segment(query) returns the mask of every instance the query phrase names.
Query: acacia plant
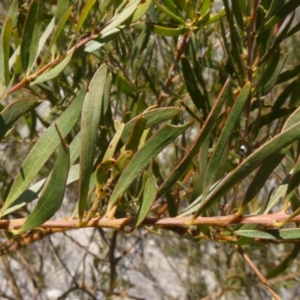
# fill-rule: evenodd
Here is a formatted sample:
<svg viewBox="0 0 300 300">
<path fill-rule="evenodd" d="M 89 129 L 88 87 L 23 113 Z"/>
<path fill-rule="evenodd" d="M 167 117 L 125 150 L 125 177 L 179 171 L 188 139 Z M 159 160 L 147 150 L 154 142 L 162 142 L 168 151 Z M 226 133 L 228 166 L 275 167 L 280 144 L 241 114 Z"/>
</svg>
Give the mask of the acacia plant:
<svg viewBox="0 0 300 300">
<path fill-rule="evenodd" d="M 192 240 L 195 244 L 213 241 L 220 244 L 228 255 L 240 254 L 239 260 L 250 267 L 247 272 L 255 274 L 261 291 L 266 291 L 278 300 L 281 290 L 270 281 L 293 272 L 299 250 L 300 197 L 298 187 L 300 180 L 300 108 L 300 67 L 297 50 L 300 25 L 296 10 L 300 5 L 298 0 L 276 1 L 260 0 L 222 1 L 204 0 L 129 0 L 93 0 L 21 1 L 13 0 L 1 19 L 0 53 L 1 147 L 1 248 L 4 268 L 9 275 L 9 258 L 46 237 L 90 226 L 115 240 L 118 232 L 136 235 L 136 230 L 160 232 L 169 239 Z M 260 293 L 249 289 L 249 282 L 238 283 L 228 277 L 215 296 L 245 292 L 251 297 Z M 110 264 L 110 281 L 104 292 L 107 296 L 116 293 L 121 285 L 115 264 Z M 275 248 L 274 243 L 283 245 L 281 257 L 264 259 L 261 252 Z M 17 280 L 12 280 L 16 298 L 21 295 Z M 91 289 L 79 284 L 74 287 L 93 294 Z M 41 292 L 43 283 L 35 287 Z M 180 235 L 168 235 L 169 230 Z"/>
</svg>

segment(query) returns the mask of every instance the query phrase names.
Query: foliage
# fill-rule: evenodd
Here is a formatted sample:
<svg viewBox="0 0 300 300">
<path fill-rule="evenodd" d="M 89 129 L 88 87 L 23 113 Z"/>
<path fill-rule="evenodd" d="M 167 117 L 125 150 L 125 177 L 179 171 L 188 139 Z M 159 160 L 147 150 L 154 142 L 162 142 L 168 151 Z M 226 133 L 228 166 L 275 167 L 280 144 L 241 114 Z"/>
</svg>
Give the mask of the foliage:
<svg viewBox="0 0 300 300">
<path fill-rule="evenodd" d="M 300 232 L 297 225 L 300 219 L 299 174 L 299 140 L 300 136 L 299 81 L 300 68 L 294 53 L 288 49 L 298 35 L 300 24 L 295 13 L 300 1 L 267 1 L 263 0 L 233 1 L 223 0 L 223 9 L 217 9 L 213 0 L 183 1 L 156 0 L 104 1 L 35 0 L 13 1 L 1 24 L 0 49 L 0 98 L 1 102 L 0 129 L 3 156 L 1 174 L 1 213 L 0 228 L 5 229 L 0 251 L 3 255 L 57 232 L 92 227 L 104 234 L 103 227 L 116 229 L 111 235 L 110 253 L 114 252 L 118 231 L 134 234 L 136 229 L 149 231 L 168 230 L 197 243 L 208 241 L 227 241 L 227 252 L 232 257 L 238 252 L 243 263 L 248 265 L 269 293 L 277 300 L 280 293 L 268 280 L 288 273 L 299 252 Z M 215 295 L 260 295 L 260 291 L 250 290 L 245 279 L 239 283 L 223 275 L 224 286 Z M 260 252 L 252 256 L 264 264 L 256 267 L 249 250 L 269 249 L 271 242 L 286 244 L 279 261 L 263 260 Z M 116 263 L 110 262 L 110 281 L 104 293 L 111 296 L 118 289 Z M 64 196 L 72 191 L 73 197 Z"/>
</svg>

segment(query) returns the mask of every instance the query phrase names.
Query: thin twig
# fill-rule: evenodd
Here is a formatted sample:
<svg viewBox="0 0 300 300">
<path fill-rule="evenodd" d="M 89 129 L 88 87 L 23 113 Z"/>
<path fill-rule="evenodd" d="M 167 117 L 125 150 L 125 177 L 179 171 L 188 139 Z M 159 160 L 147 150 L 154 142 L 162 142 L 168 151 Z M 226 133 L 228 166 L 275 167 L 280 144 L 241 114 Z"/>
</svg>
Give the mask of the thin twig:
<svg viewBox="0 0 300 300">
<path fill-rule="evenodd" d="M 273 289 L 269 282 L 268 281 L 263 275 L 260 271 L 255 265 L 249 257 L 240 246 L 235 246 L 239 253 L 243 258 L 245 261 L 254 272 L 260 280 L 266 287 L 272 295 L 275 300 L 281 300 L 281 299 Z"/>
</svg>

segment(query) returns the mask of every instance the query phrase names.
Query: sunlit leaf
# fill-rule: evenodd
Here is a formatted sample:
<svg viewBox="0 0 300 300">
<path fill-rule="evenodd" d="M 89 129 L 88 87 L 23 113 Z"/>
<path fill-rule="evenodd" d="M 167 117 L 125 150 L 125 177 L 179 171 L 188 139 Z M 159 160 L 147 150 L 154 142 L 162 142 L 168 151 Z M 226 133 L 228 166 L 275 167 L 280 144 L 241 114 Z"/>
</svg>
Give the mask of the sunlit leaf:
<svg viewBox="0 0 300 300">
<path fill-rule="evenodd" d="M 50 219 L 57 211 L 60 207 L 62 203 L 64 195 L 65 190 L 65 186 L 68 174 L 69 168 L 69 150 L 67 145 L 62 145 L 59 152 L 58 157 L 51 173 L 45 184 L 40 197 L 36 205 L 33 210 L 29 215 L 21 228 L 14 233 L 18 234 L 24 231 L 32 229 L 42 224 Z"/>
<path fill-rule="evenodd" d="M 89 189 L 89 184 L 95 157 L 97 140 L 97 136 L 101 115 L 103 96 L 107 74 L 108 72 L 107 66 L 104 63 L 96 72 L 90 83 L 84 102 L 81 117 L 81 133 L 80 156 L 80 176 L 79 199 L 78 209 L 80 218 L 82 217 L 86 206 L 87 197 Z"/>
<path fill-rule="evenodd" d="M 28 187 L 39 171 L 55 150 L 59 144 L 60 140 L 55 129 L 55 124 L 56 124 L 63 138 L 67 135 L 77 122 L 80 115 L 83 101 L 85 93 L 85 89 L 82 89 L 78 95 L 56 121 L 56 123 L 51 125 L 35 144 L 27 156 L 20 169 L 20 171 L 16 177 L 8 196 L 1 210 L 3 212 L 14 203 L 14 202 Z"/>
<path fill-rule="evenodd" d="M 157 155 L 169 144 L 177 137 L 184 132 L 190 127 L 193 122 L 190 122 L 185 125 L 181 126 L 175 126 L 167 125 L 162 128 L 145 143 L 132 158 L 129 163 L 125 169 L 122 173 L 114 189 L 109 201 L 109 205 L 107 210 L 110 211 L 113 206 L 116 202 L 118 198 L 129 186 L 132 182 L 144 169 L 150 162 L 152 158 L 153 158 Z"/>
<path fill-rule="evenodd" d="M 134 226 L 137 227 L 141 224 L 146 217 L 150 210 L 156 198 L 157 192 L 157 187 L 155 178 L 150 168 L 149 167 L 148 176 L 146 180 L 143 192 L 143 194 L 140 206 L 137 215 Z"/>
</svg>

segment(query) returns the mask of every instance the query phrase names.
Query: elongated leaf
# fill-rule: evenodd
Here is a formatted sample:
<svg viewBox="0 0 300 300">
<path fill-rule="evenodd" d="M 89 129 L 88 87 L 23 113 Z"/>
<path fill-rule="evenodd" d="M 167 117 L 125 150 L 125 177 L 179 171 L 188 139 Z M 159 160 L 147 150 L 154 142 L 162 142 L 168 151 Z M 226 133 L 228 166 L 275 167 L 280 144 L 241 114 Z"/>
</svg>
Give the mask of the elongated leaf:
<svg viewBox="0 0 300 300">
<path fill-rule="evenodd" d="M 265 214 L 269 213 L 273 206 L 275 206 L 284 195 L 286 192 L 291 175 L 289 173 L 277 189 L 275 194 L 274 195 L 269 201 L 268 205 L 265 210 L 264 213 Z"/>
<path fill-rule="evenodd" d="M 34 65 L 35 64 L 38 57 L 44 47 L 46 42 L 48 38 L 52 32 L 54 28 L 55 22 L 55 17 L 52 18 L 52 19 L 45 30 L 44 31 L 40 39 L 39 40 L 38 48 L 36 54 L 36 55 L 33 60 L 32 65 Z"/>
<path fill-rule="evenodd" d="M 169 10 L 165 7 L 164 6 L 159 4 L 158 1 L 154 0 L 155 5 L 166 15 L 170 17 L 172 19 L 184 25 L 186 25 L 186 23 L 185 18 L 181 17 Z M 190 18 L 191 20 L 194 18 Z"/>
<path fill-rule="evenodd" d="M 263 29 L 264 30 L 266 30 L 270 28 L 282 20 L 292 12 L 298 7 L 300 6 L 300 4 L 298 0 L 290 0 L 274 14 L 270 20 L 264 24 Z"/>
<path fill-rule="evenodd" d="M 96 1 L 97 0 L 87 0 L 83 8 L 80 13 L 78 22 L 77 23 L 76 32 L 79 33 L 81 28 L 87 17 L 89 13 Z"/>
<path fill-rule="evenodd" d="M 162 36 L 171 36 L 175 37 L 186 33 L 191 29 L 189 27 L 181 26 L 172 26 L 171 24 L 153 23 L 148 22 L 146 23 L 137 23 L 132 25 L 133 28 L 137 29 L 148 30 Z"/>
<path fill-rule="evenodd" d="M 207 110 L 206 106 L 205 99 L 202 93 L 199 89 L 197 85 L 197 82 L 192 68 L 189 61 L 186 57 L 182 57 L 181 61 L 183 74 L 186 86 L 186 87 L 193 102 L 197 108 L 197 109 L 201 109 L 203 113 L 205 119 L 207 115 Z"/>
<path fill-rule="evenodd" d="M 234 129 L 247 100 L 250 94 L 251 86 L 250 81 L 244 85 L 244 86 L 236 99 L 234 104 L 227 119 L 223 128 L 221 134 L 214 151 L 211 158 L 205 175 L 203 195 L 203 199 L 205 199 L 207 193 L 210 187 L 213 183 L 220 168 L 221 159 L 226 148 L 229 139 Z"/>
<path fill-rule="evenodd" d="M 253 199 L 265 184 L 271 174 L 278 165 L 282 160 L 285 157 L 286 153 L 275 153 L 266 159 L 260 167 L 248 188 L 240 208 L 242 211 L 246 205 Z"/>
<path fill-rule="evenodd" d="M 148 128 L 160 123 L 161 122 L 168 120 L 178 115 L 182 112 L 182 109 L 175 107 L 168 107 L 166 108 L 160 108 L 147 111 L 129 121 L 130 122 L 126 123 L 121 138 L 124 143 L 126 142 L 129 135 L 135 123 L 135 122 L 139 116 L 144 116 L 146 119 L 146 127 L 144 128 Z"/>
<path fill-rule="evenodd" d="M 10 80 L 9 67 L 9 59 L 10 45 L 12 34 L 12 30 L 15 23 L 16 23 L 18 11 L 18 2 L 17 0 L 13 0 L 13 1 L 8 12 L 7 13 L 6 18 L 3 24 L 1 29 L 0 42 L 0 94 L 1 96 L 4 90 L 4 85 L 8 85 Z"/>
<path fill-rule="evenodd" d="M 265 95 L 271 91 L 275 84 L 278 78 L 280 72 L 286 60 L 288 54 L 284 55 L 280 54 L 282 53 L 276 53 L 276 51 L 273 52 L 271 56 L 270 60 L 266 68 L 263 72 L 259 81 L 257 88 L 257 93 L 263 95 L 261 96 Z"/>
<path fill-rule="evenodd" d="M 3 212 L 14 203 L 14 202 L 27 188 L 38 173 L 39 171 L 52 154 L 60 142 L 59 138 L 55 129 L 55 125 L 53 123 L 39 139 L 27 156 L 10 190 L 10 192 L 1 210 Z M 82 89 L 70 105 L 57 120 L 56 124 L 63 138 L 69 133 L 76 123 L 80 115 L 85 92 L 85 89 Z"/>
<path fill-rule="evenodd" d="M 148 177 L 146 181 L 145 186 L 143 191 L 143 195 L 141 204 L 139 208 L 135 222 L 134 227 L 138 227 L 143 221 L 146 217 L 152 206 L 156 198 L 157 194 L 157 187 L 155 178 L 150 168 L 149 167 Z"/>
<path fill-rule="evenodd" d="M 56 15 L 56 17 L 55 21 L 57 21 L 57 17 L 60 20 L 55 31 L 51 40 L 44 56 L 41 63 L 39 64 L 39 68 L 43 67 L 43 66 L 46 61 L 53 46 L 59 37 L 73 9 L 73 6 L 70 6 L 69 8 L 65 10 L 63 15 L 61 18 Z M 58 12 L 57 13 L 58 15 Z"/>
<path fill-rule="evenodd" d="M 69 168 L 69 150 L 67 145 L 61 145 L 58 157 L 51 173 L 45 184 L 45 185 L 41 193 L 41 196 L 32 212 L 31 212 L 23 225 L 16 233 L 18 234 L 24 231 L 32 229 L 42 224 L 50 219 L 57 211 L 60 207 L 62 203 L 64 195 L 65 190 L 65 186 L 68 174 Z"/>
<path fill-rule="evenodd" d="M 218 201 L 236 184 L 238 183 L 252 172 L 270 156 L 274 154 L 279 152 L 292 143 L 296 140 L 300 138 L 300 123 L 296 123 L 296 124 L 285 131 L 279 134 L 245 159 L 238 167 L 226 176 L 223 180 L 216 188 L 207 198 L 207 200 L 202 203 L 198 207 L 197 211 L 197 215 L 201 214 Z"/>
<path fill-rule="evenodd" d="M 79 201 L 78 205 L 79 217 L 82 217 L 86 206 L 87 196 L 88 195 L 90 178 L 92 171 L 95 156 L 97 141 L 97 134 L 101 116 L 103 96 L 107 74 L 107 67 L 104 63 L 96 72 L 92 79 L 84 101 L 81 118 L 81 133 L 80 156 L 80 173 L 79 196 Z"/>
<path fill-rule="evenodd" d="M 101 36 L 103 37 L 107 35 L 108 35 L 109 32 L 114 29 L 118 26 L 120 25 L 133 14 L 137 7 L 140 3 L 140 0 L 131 0 L 121 13 L 114 18 L 113 21 L 108 24 L 101 32 Z"/>
<path fill-rule="evenodd" d="M 59 75 L 63 70 L 69 63 L 72 57 L 73 53 L 74 52 L 71 52 L 61 61 L 54 67 L 50 70 L 37 77 L 30 85 L 33 85 L 41 83 L 52 79 Z"/>
<path fill-rule="evenodd" d="M 289 69 L 283 72 L 279 75 L 277 79 L 276 84 L 279 84 L 287 81 L 299 75 L 300 73 L 300 64 L 299 64 L 293 68 L 289 68 Z"/>
<path fill-rule="evenodd" d="M 212 129 L 216 123 L 217 118 L 221 110 L 225 100 L 227 97 L 230 84 L 229 78 L 224 85 L 218 96 L 212 109 L 200 131 L 198 135 L 193 143 L 190 147 L 183 159 L 179 162 L 175 168 L 168 176 L 160 187 L 159 192 L 160 195 L 164 194 L 168 189 L 172 187 L 185 171 L 195 156 L 198 152 L 201 146 L 206 140 L 210 134 Z"/>
<path fill-rule="evenodd" d="M 131 17 L 129 19 L 130 23 L 136 22 L 138 20 L 147 12 L 149 8 L 152 3 L 152 0 L 147 0 L 145 1 L 144 1 L 139 5 L 138 6 Z"/>
<path fill-rule="evenodd" d="M 36 199 L 37 199 L 39 194 L 45 183 L 46 179 L 42 179 L 23 192 L 14 202 L 12 206 L 11 206 L 3 212 L 2 216 L 9 214 L 14 211 L 22 207 Z M 79 150 L 80 134 L 77 134 L 77 135 L 73 140 L 70 145 L 70 165 L 72 165 L 77 159 L 79 155 Z M 79 164 L 76 164 L 70 168 L 67 180 L 66 185 L 68 185 L 78 180 L 79 178 Z"/>
<path fill-rule="evenodd" d="M 151 159 L 158 155 L 163 149 L 175 139 L 189 128 L 193 122 L 190 122 L 185 125 L 181 126 L 177 126 L 167 125 L 161 129 L 144 144 L 132 158 L 127 166 L 122 173 L 116 185 L 110 198 L 108 208 L 108 213 L 116 202 L 118 198 L 129 186 L 132 182 L 143 170 L 146 166 L 150 163 Z"/>
<path fill-rule="evenodd" d="M 12 102 L 11 104 L 10 104 L 1 112 L 0 117 L 0 141 L 2 140 L 6 133 L 19 118 L 32 109 L 38 106 L 41 102 L 42 101 L 37 101 L 33 99 L 23 99 Z"/>
<path fill-rule="evenodd" d="M 103 158 L 103 162 L 105 159 L 112 158 L 115 152 L 117 146 L 122 134 L 124 127 L 124 123 L 120 123 L 119 121 L 115 121 L 115 126 L 116 132 L 113 138 L 110 142 L 108 147 Z"/>
<path fill-rule="evenodd" d="M 22 37 L 20 53 L 22 66 L 24 72 L 28 75 L 33 65 L 38 50 L 39 40 L 41 32 L 43 17 L 43 0 L 32 0 L 30 4 L 29 10 L 27 14 L 23 30 Z"/>
<path fill-rule="evenodd" d="M 55 17 L 56 18 L 55 23 L 57 26 L 58 24 L 64 16 L 66 11 L 68 10 L 69 4 L 69 0 L 58 0 L 57 3 L 57 9 Z"/>
<path fill-rule="evenodd" d="M 286 203 L 291 200 L 291 199 L 294 194 L 298 189 L 300 181 L 300 160 L 298 157 L 298 160 L 295 166 L 289 182 L 285 197 L 285 203 Z"/>
<path fill-rule="evenodd" d="M 270 230 L 239 230 L 235 231 L 235 235 L 248 237 L 255 238 L 265 239 L 269 240 L 288 239 L 300 239 L 300 229 L 283 229 L 275 230 L 277 229 L 274 229 Z"/>
</svg>

